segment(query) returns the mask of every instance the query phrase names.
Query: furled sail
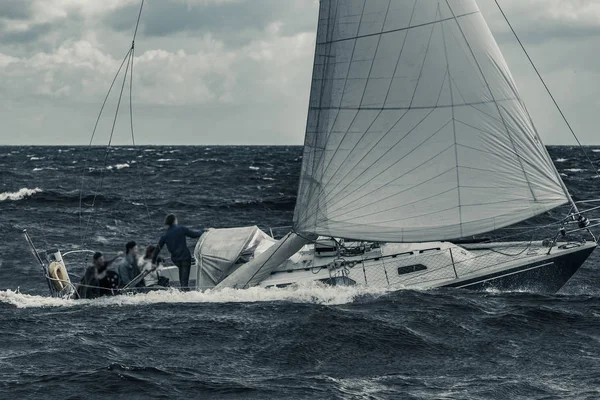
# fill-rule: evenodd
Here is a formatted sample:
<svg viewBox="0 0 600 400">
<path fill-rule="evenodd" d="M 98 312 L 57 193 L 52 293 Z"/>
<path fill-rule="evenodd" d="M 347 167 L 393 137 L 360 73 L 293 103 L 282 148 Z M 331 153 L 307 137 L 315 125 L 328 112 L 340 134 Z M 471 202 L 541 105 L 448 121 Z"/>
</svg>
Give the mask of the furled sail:
<svg viewBox="0 0 600 400">
<path fill-rule="evenodd" d="M 296 232 L 376 241 L 413 242 L 452 239 L 487 232 L 522 221 L 568 202 L 568 194 L 528 114 L 506 63 L 474 0 L 321 0 L 316 50 L 302 170 L 294 221 Z"/>
</svg>

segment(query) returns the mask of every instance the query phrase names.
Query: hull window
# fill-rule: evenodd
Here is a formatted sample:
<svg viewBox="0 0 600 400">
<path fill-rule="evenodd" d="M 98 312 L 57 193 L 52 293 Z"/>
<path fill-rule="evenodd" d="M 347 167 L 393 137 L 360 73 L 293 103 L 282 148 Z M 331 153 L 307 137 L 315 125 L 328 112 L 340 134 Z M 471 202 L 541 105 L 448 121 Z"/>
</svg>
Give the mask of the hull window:
<svg viewBox="0 0 600 400">
<path fill-rule="evenodd" d="M 427 270 L 427 267 L 421 264 L 417 264 L 419 265 L 413 265 L 409 266 L 401 267 L 398 268 L 398 275 L 410 274 L 415 272 Z"/>
</svg>

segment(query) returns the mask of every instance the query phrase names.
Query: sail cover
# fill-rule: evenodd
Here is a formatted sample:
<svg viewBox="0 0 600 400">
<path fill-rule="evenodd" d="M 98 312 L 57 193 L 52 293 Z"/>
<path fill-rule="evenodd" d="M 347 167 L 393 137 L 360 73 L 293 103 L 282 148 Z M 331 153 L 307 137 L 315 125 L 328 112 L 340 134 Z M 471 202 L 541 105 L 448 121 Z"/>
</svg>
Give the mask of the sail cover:
<svg viewBox="0 0 600 400">
<path fill-rule="evenodd" d="M 294 220 L 296 232 L 376 241 L 413 242 L 452 239 L 487 232 L 521 221 L 568 202 L 568 194 L 536 131 L 505 61 L 474 0 L 321 0 L 315 59 L 302 169 Z"/>
<path fill-rule="evenodd" d="M 276 242 L 256 226 L 251 227 L 222 229 L 212 229 L 205 232 L 197 243 L 194 254 L 198 264 L 197 273 L 197 285 L 202 290 L 210 289 L 214 287 L 243 264 L 264 252 Z"/>
</svg>

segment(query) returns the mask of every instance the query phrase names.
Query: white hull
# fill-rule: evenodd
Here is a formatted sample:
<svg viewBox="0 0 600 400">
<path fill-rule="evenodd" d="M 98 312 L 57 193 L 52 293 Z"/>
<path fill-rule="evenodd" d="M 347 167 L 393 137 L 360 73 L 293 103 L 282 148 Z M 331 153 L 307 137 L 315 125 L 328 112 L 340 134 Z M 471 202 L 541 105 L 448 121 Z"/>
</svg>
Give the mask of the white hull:
<svg viewBox="0 0 600 400">
<path fill-rule="evenodd" d="M 558 243 L 551 249 L 540 242 L 528 242 L 470 245 L 460 246 L 447 242 L 433 242 L 416 244 L 384 244 L 379 247 L 367 249 L 359 255 L 338 257 L 334 251 L 315 251 L 315 245 L 306 245 L 297 253 L 282 264 L 257 285 L 268 288 L 319 281 L 331 284 L 348 284 L 369 287 L 387 288 L 392 290 L 407 289 L 423 290 L 444 287 L 474 287 L 482 284 L 493 287 L 497 283 L 509 280 L 511 276 L 520 277 L 516 281 L 522 288 L 543 291 L 557 291 L 570 278 L 596 246 L 596 243 Z M 177 268 L 170 268 L 163 272 L 173 282 L 179 281 Z M 525 275 L 537 276 L 532 282 L 521 278 Z M 360 246 L 365 246 L 359 243 L 346 243 L 345 247 Z M 198 266 L 194 264 L 191 276 L 196 276 Z M 536 278 L 543 271 L 548 274 L 543 278 Z M 519 289 L 512 283 L 508 289 Z M 197 287 L 200 291 L 206 288 Z"/>
</svg>

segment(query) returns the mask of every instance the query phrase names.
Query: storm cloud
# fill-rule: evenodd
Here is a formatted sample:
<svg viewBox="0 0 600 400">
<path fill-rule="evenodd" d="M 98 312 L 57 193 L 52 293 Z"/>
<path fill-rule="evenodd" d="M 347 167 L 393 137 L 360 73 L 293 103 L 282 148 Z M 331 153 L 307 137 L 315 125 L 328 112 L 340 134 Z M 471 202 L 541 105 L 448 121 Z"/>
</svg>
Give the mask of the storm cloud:
<svg viewBox="0 0 600 400">
<path fill-rule="evenodd" d="M 146 0 L 136 43 L 133 99 L 138 142 L 156 144 L 299 144 L 303 142 L 318 9 L 318 0 Z M 83 144 L 87 142 L 105 93 L 129 47 L 140 4 L 140 0 L 1 0 L 0 7 L 0 113 L 3 123 L 0 144 L 62 143 Z M 501 0 L 501 4 L 577 132 L 587 144 L 597 143 L 600 76 L 600 2 L 584 0 Z M 479 4 L 504 53 L 545 143 L 572 143 L 570 135 L 492 0 L 479 0 Z M 128 144 L 127 118 L 123 113 L 116 134 L 116 143 Z M 95 144 L 105 143 L 109 122 L 103 122 Z M 116 102 L 113 96 L 108 109 L 113 112 Z"/>
</svg>

